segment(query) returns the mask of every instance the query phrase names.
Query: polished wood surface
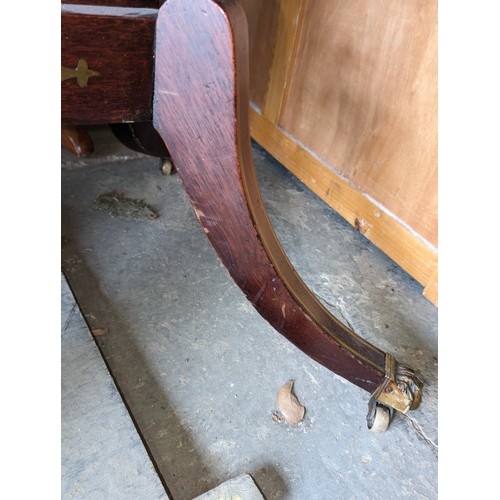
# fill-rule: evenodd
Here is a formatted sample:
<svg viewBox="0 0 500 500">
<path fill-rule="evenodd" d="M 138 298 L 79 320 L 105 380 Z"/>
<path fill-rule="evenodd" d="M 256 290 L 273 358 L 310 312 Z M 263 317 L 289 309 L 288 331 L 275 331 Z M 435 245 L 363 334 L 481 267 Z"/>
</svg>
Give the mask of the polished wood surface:
<svg viewBox="0 0 500 500">
<path fill-rule="evenodd" d="M 61 130 L 61 145 L 76 156 L 86 156 L 92 153 L 94 149 L 93 141 L 87 132 L 83 127 L 75 126 L 63 126 Z"/>
<path fill-rule="evenodd" d="M 213 0 L 169 0 L 160 10 L 157 22 L 155 88 L 153 122 L 168 147 L 197 216 L 215 250 L 236 283 L 261 315 L 280 333 L 315 360 L 365 390 L 372 392 L 384 381 L 386 355 L 342 325 L 313 295 L 300 278 L 286 256 L 272 228 L 260 194 L 253 166 L 249 130 L 248 105 L 248 45 L 245 15 L 239 4 L 230 0 L 218 3 Z"/>
<path fill-rule="evenodd" d="M 152 108 L 151 97 L 153 89 L 153 49 L 156 15 L 156 11 L 137 12 L 137 16 L 130 11 L 125 15 L 120 9 L 95 7 L 88 9 L 77 6 L 68 6 L 66 11 L 63 5 L 61 29 L 61 41 L 62 63 L 67 78 L 61 84 L 62 122 L 66 124 L 96 124 L 117 123 L 137 121 L 141 122 L 150 121 Z M 77 76 L 88 74 L 89 70 L 93 73 L 80 87 Z M 78 61 L 85 61 L 84 66 Z M 71 70 L 75 76 L 71 78 Z"/>
</svg>

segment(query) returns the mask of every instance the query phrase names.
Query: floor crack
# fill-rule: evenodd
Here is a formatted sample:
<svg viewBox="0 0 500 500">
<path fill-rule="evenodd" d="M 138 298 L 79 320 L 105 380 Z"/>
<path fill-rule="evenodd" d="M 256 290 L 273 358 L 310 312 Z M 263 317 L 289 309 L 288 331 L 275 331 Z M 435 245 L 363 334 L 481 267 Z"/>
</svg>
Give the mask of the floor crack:
<svg viewBox="0 0 500 500">
<path fill-rule="evenodd" d="M 77 304 L 75 303 L 74 303 L 69 313 L 64 325 L 62 329 L 62 334 L 64 335 L 66 332 L 75 314 L 77 308 Z"/>
<path fill-rule="evenodd" d="M 434 451 L 438 452 L 438 445 L 429 437 L 427 435 L 421 426 L 415 419 L 408 415 L 402 415 L 408 420 L 409 420 L 413 427 L 416 431 L 434 450 Z"/>
</svg>

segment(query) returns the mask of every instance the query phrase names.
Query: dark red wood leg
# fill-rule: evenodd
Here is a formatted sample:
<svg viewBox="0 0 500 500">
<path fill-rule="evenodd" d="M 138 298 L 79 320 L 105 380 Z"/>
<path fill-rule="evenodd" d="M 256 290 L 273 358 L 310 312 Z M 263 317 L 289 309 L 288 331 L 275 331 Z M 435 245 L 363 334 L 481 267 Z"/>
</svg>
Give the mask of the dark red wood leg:
<svg viewBox="0 0 500 500">
<path fill-rule="evenodd" d="M 270 223 L 259 190 L 253 166 L 248 121 L 248 48 L 246 20 L 242 8 L 233 0 L 168 0 L 160 10 L 157 20 L 153 123 L 165 142 L 199 220 L 215 250 L 236 283 L 259 312 L 271 325 L 305 353 L 332 371 L 373 394 L 370 404 L 380 403 L 404 412 L 417 407 L 420 401 L 422 384 L 411 371 L 396 365 L 394 358 L 359 337 L 337 320 L 313 295 L 295 271 L 283 250 Z"/>
</svg>

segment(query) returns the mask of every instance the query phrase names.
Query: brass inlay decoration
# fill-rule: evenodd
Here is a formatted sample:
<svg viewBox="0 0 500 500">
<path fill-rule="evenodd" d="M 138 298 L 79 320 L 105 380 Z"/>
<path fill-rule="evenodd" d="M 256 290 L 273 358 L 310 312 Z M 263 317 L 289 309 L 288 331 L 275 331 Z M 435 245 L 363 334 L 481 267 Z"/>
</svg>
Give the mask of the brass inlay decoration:
<svg viewBox="0 0 500 500">
<path fill-rule="evenodd" d="M 94 76 L 98 76 L 101 74 L 93 70 L 89 70 L 87 61 L 81 58 L 78 62 L 76 69 L 73 69 L 62 66 L 61 81 L 64 81 L 75 77 L 80 88 L 83 88 L 87 86 L 89 78 Z"/>
</svg>

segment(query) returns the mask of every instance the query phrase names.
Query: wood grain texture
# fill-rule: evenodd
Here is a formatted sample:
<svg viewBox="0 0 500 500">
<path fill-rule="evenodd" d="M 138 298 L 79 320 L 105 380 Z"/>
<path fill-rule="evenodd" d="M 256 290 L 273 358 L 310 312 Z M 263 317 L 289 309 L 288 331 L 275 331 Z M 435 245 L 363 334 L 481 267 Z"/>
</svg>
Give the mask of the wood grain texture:
<svg viewBox="0 0 500 500">
<path fill-rule="evenodd" d="M 285 3 L 282 3 L 280 11 L 277 33 L 276 42 L 273 48 L 273 58 L 270 70 L 270 76 L 263 109 L 263 115 L 273 123 L 279 123 L 281 118 L 283 107 L 287 99 L 289 77 L 293 66 L 297 61 L 296 53 L 298 45 L 299 36 L 306 5 L 306 0 L 289 0 Z"/>
<path fill-rule="evenodd" d="M 283 3 L 279 0 L 239 0 L 246 13 L 249 36 L 250 92 L 250 100 L 258 107 L 263 109 L 268 91 L 271 66 L 275 49 L 278 24 L 278 20 L 281 15 Z"/>
<path fill-rule="evenodd" d="M 169 150 L 198 218 L 215 250 L 236 283 L 261 315 L 278 331 L 316 361 L 365 390 L 372 392 L 383 382 L 385 374 L 385 353 L 354 334 L 329 313 L 304 284 L 286 256 L 272 228 L 259 191 L 252 160 L 248 113 L 248 45 L 245 15 L 239 4 L 230 0 L 217 2 L 213 0 L 169 0 L 160 10 L 157 24 L 155 86 L 153 121 Z"/>
<path fill-rule="evenodd" d="M 70 13 L 62 11 L 61 38 L 62 67 L 76 68 L 80 59 L 87 61 L 88 68 L 100 74 L 89 78 L 87 86 L 81 88 L 74 77 L 62 82 L 61 94 L 62 122 L 68 124 L 97 124 L 129 122 L 136 121 L 143 122 L 151 120 L 153 83 L 153 47 L 156 17 L 150 14 L 127 16 Z"/>
<path fill-rule="evenodd" d="M 434 271 L 427 282 L 423 292 L 423 295 L 436 305 L 438 305 L 438 270 L 437 265 Z"/>
<path fill-rule="evenodd" d="M 347 2 L 340 0 L 318 0 L 309 3 L 304 15 L 297 57 L 290 78 L 289 92 L 280 126 L 327 163 L 331 165 L 363 192 L 368 194 L 436 248 L 438 243 L 437 226 L 437 0 L 403 2 L 396 0 L 355 0 Z"/>
<path fill-rule="evenodd" d="M 252 108 L 250 112 L 252 137 L 307 186 L 413 277 L 424 286 L 428 283 L 437 265 L 437 251 L 422 241 L 420 237 L 367 197 L 348 181 L 336 173 L 310 151 Z"/>
</svg>

